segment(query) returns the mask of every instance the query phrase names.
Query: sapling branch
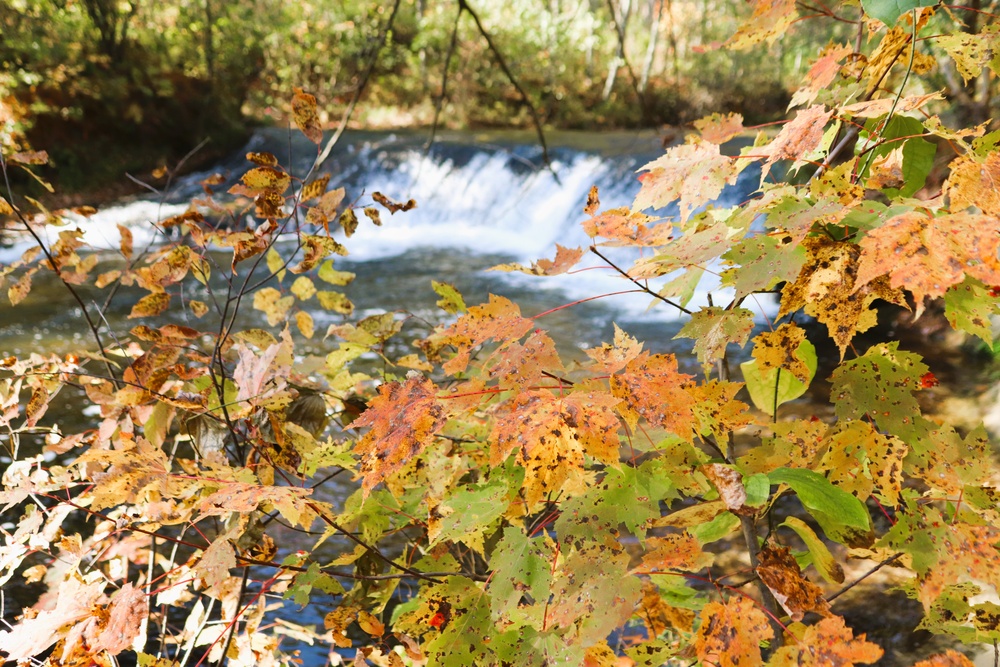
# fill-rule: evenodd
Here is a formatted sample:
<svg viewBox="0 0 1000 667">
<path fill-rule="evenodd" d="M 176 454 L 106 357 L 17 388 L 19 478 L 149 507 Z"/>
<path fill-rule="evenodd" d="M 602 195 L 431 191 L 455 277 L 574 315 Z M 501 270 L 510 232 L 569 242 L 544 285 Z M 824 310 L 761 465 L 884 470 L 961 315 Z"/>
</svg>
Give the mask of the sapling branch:
<svg viewBox="0 0 1000 667">
<path fill-rule="evenodd" d="M 694 314 L 690 310 L 653 291 L 644 284 L 631 276 L 599 251 L 592 245 L 589 250 L 603 260 L 613 269 L 625 278 L 634 284 L 642 291 L 687 315 Z"/>
</svg>

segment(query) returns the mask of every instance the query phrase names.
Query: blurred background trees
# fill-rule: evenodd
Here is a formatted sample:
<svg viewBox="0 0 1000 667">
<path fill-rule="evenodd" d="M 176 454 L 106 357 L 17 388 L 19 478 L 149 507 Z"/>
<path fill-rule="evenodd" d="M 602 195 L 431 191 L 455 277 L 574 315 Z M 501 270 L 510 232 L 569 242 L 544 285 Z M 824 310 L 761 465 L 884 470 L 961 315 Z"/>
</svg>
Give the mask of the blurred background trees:
<svg viewBox="0 0 1000 667">
<path fill-rule="evenodd" d="M 296 85 L 315 94 L 334 122 L 352 97 L 370 63 L 375 62 L 353 125 L 366 128 L 430 125 L 453 33 L 456 37 L 441 121 L 451 127 L 528 126 L 531 114 L 490 51 L 469 12 L 460 12 L 460 0 L 399 0 L 398 11 L 391 0 L 68 0 L 8 0 L 0 5 L 0 140 L 19 148 L 44 147 L 52 153 L 65 189 L 119 176 L 123 170 L 142 170 L 180 157 L 208 137 L 211 141 L 198 153 L 205 161 L 241 142 L 249 124 L 268 122 L 270 109 L 284 105 Z M 712 48 L 728 37 L 751 8 L 742 0 L 467 0 L 547 126 L 583 129 L 681 124 L 713 111 L 741 111 L 749 123 L 769 121 L 782 114 L 808 63 L 829 41 L 853 41 L 856 27 L 844 21 L 802 20 L 795 33 L 770 47 L 739 53 Z M 837 9 L 853 21 L 859 10 L 849 6 Z"/>
</svg>

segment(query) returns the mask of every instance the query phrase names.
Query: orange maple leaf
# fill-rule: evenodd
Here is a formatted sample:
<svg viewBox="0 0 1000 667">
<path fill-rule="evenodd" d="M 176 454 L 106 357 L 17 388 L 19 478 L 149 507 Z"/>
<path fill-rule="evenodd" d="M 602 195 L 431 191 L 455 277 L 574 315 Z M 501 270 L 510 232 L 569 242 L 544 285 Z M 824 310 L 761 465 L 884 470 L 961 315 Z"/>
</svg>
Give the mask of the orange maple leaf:
<svg viewBox="0 0 1000 667">
<path fill-rule="evenodd" d="M 400 469 L 410 460 L 421 453 L 434 439 L 435 433 L 445 423 L 445 410 L 437 400 L 435 387 L 429 379 L 414 375 L 408 378 L 405 383 L 391 382 L 379 386 L 379 394 L 370 402 L 367 410 L 352 423 L 352 427 L 372 427 L 358 442 L 354 450 L 361 458 L 361 470 L 365 495 L 387 477 Z"/>
<path fill-rule="evenodd" d="M 806 628 L 804 635 L 795 642 L 786 645 L 779 649 L 768 663 L 769 667 L 795 667 L 803 665 L 822 665 L 826 667 L 852 667 L 856 664 L 871 664 L 882 658 L 883 650 L 879 646 L 866 640 L 865 635 L 854 637 L 851 629 L 845 626 L 844 620 L 836 615 L 824 619 L 815 625 Z"/>
<path fill-rule="evenodd" d="M 757 607 L 753 601 L 743 597 L 735 597 L 723 602 L 713 602 L 706 605 L 701 612 L 702 621 L 695 639 L 694 646 L 697 657 L 708 665 L 715 665 L 719 667 L 744 667 L 763 664 L 759 643 L 773 636 L 773 631 L 768 622 L 766 615 Z"/>
<path fill-rule="evenodd" d="M 467 313 L 430 342 L 437 348 L 450 344 L 458 349 L 456 355 L 443 364 L 442 368 L 449 373 L 456 373 L 464 371 L 468 365 L 473 349 L 491 340 L 497 341 L 503 344 L 518 340 L 534 327 L 533 321 L 521 316 L 519 307 L 508 299 L 491 294 L 488 303 L 470 307 Z"/>
<path fill-rule="evenodd" d="M 645 351 L 627 363 L 622 371 L 613 375 L 610 381 L 612 394 L 626 402 L 618 408 L 630 426 L 635 427 L 640 416 L 649 422 L 690 440 L 694 436 L 695 420 L 694 411 L 695 399 L 687 390 L 694 376 L 679 373 L 676 358 L 673 354 L 651 355 Z"/>
<path fill-rule="evenodd" d="M 705 552 L 696 538 L 686 531 L 683 533 L 668 535 L 661 538 L 653 537 L 647 540 L 648 549 L 644 556 L 640 566 L 632 570 L 632 574 L 647 574 L 672 570 L 694 572 L 712 564 L 713 560 L 712 554 Z"/>
<path fill-rule="evenodd" d="M 733 184 L 743 167 L 748 164 L 748 160 L 738 160 L 722 155 L 718 145 L 695 139 L 688 143 L 672 147 L 660 158 L 643 166 L 641 170 L 647 172 L 639 176 L 642 186 L 632 206 L 637 212 L 648 208 L 661 209 L 679 198 L 680 220 L 685 222 L 696 209 L 718 198 L 726 184 Z"/>
<path fill-rule="evenodd" d="M 779 160 L 790 159 L 795 160 L 793 168 L 801 163 L 801 159 L 816 149 L 822 140 L 825 126 L 834 113 L 821 105 L 814 105 L 798 113 L 795 119 L 784 125 L 782 129 L 770 143 L 753 152 L 757 155 L 767 156 L 762 168 L 761 183 L 767 176 L 772 164 Z"/>
<path fill-rule="evenodd" d="M 554 343 L 550 336 L 543 331 L 535 330 L 523 344 L 514 342 L 495 353 L 496 363 L 490 366 L 489 373 L 490 378 L 496 378 L 502 387 L 517 388 L 535 385 L 545 377 L 543 371 L 557 373 L 562 371 L 563 367 Z M 486 365 L 490 365 L 494 359 L 490 359 Z"/>
<path fill-rule="evenodd" d="M 511 453 L 516 453 L 516 461 L 525 468 L 524 493 L 529 507 L 550 492 L 558 491 L 566 482 L 583 474 L 584 454 L 591 455 L 605 463 L 618 463 L 618 418 L 613 409 L 619 401 L 606 393 L 598 392 L 579 395 L 557 396 L 549 391 L 523 391 L 512 400 L 499 406 L 491 437 L 490 465 L 499 467 Z"/>
<path fill-rule="evenodd" d="M 880 276 L 889 275 L 891 288 L 905 288 L 912 293 L 916 302 L 916 317 L 922 313 L 925 299 L 943 296 L 951 286 L 961 283 L 967 274 L 991 285 L 1000 283 L 1000 260 L 997 255 L 1000 244 L 1000 217 L 962 213 L 933 217 L 921 211 L 912 211 L 891 218 L 880 227 L 869 232 L 860 242 L 861 252 L 857 278 L 853 290 L 857 292 Z"/>
</svg>

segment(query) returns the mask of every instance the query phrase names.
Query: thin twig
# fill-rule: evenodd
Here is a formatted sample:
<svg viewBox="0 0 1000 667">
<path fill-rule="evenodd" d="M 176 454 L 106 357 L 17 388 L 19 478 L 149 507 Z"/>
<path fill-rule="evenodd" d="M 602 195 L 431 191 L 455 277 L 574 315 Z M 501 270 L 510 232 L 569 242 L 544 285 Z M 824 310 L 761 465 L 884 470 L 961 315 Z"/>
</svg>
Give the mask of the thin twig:
<svg viewBox="0 0 1000 667">
<path fill-rule="evenodd" d="M 558 184 L 559 179 L 553 168 L 550 158 L 547 144 L 541 122 L 536 108 L 519 82 L 514 76 L 498 48 L 494 44 L 490 35 L 486 30 L 475 11 L 471 8 L 466 0 L 458 0 L 460 9 L 469 13 L 476 25 L 478 30 L 486 42 L 489 49 L 494 55 L 498 65 L 521 97 L 522 102 L 528 109 L 543 152 L 543 160 L 555 178 Z"/>
<path fill-rule="evenodd" d="M 881 562 L 857 579 L 826 598 L 827 602 L 831 602 L 845 593 L 884 567 L 891 565 L 904 556 L 905 554 L 900 552 Z"/>
<path fill-rule="evenodd" d="M 612 268 L 625 278 L 634 284 L 642 291 L 656 298 L 688 315 L 693 315 L 692 311 L 651 290 L 645 285 L 629 275 L 599 251 L 596 248 L 596 246 L 591 246 L 589 250 L 607 263 Z"/>
<path fill-rule="evenodd" d="M 374 51 L 365 69 L 350 101 L 343 114 L 337 129 L 320 152 L 302 183 L 307 182 L 312 173 L 321 168 L 344 132 L 357 104 L 366 88 L 384 42 L 392 27 L 402 0 L 396 0 L 389 16 L 379 33 Z"/>
</svg>

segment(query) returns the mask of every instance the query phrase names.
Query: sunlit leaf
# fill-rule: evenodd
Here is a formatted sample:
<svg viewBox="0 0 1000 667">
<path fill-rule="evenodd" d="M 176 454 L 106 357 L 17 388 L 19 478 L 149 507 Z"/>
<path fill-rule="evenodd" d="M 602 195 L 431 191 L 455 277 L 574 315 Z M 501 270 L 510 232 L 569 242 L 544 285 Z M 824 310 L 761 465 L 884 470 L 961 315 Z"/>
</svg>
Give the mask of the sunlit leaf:
<svg viewBox="0 0 1000 667">
<path fill-rule="evenodd" d="M 773 636 L 773 632 L 764 613 L 749 599 L 736 595 L 723 602 L 711 602 L 702 609 L 700 626 L 695 639 L 694 646 L 696 654 L 701 661 L 721 667 L 742 667 L 762 664 L 760 644 Z"/>
<path fill-rule="evenodd" d="M 297 87 L 291 103 L 295 125 L 313 143 L 319 144 L 323 138 L 323 131 L 320 123 L 316 97 Z"/>
</svg>

